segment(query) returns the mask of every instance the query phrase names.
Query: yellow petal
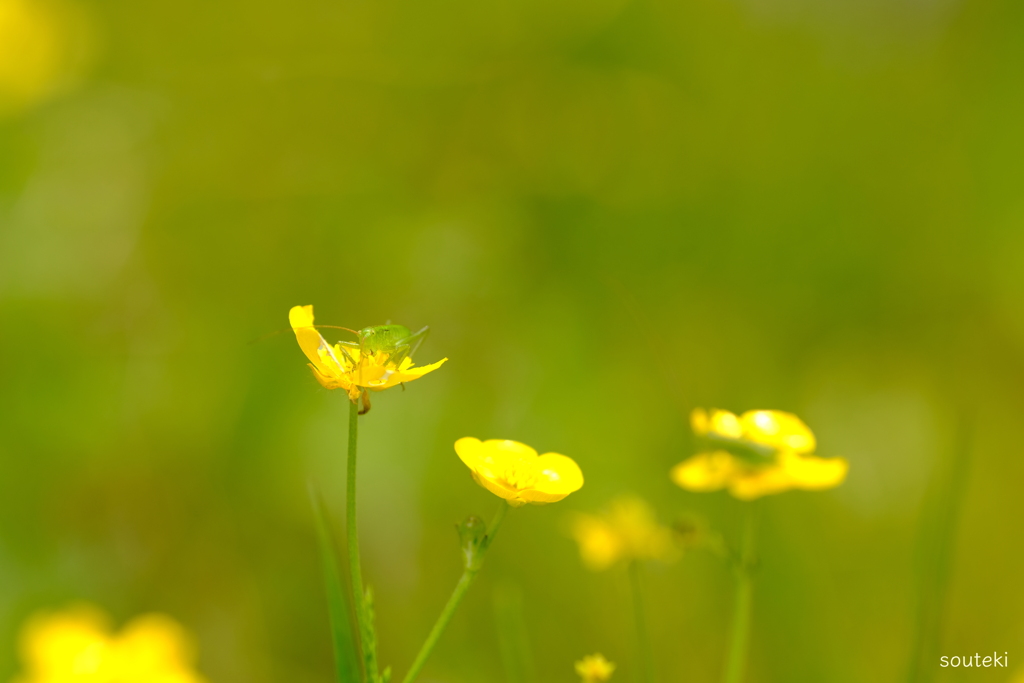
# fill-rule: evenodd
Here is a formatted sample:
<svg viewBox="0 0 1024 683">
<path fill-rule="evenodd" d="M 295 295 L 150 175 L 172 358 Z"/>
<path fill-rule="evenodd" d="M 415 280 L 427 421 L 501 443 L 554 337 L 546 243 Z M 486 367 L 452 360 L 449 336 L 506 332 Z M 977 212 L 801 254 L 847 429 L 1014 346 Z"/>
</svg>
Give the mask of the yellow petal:
<svg viewBox="0 0 1024 683">
<path fill-rule="evenodd" d="M 296 306 L 289 310 L 289 321 L 294 332 L 301 349 L 310 361 L 318 365 L 322 362 L 318 353 L 321 343 L 322 337 L 313 326 L 313 308 L 311 304 L 306 306 Z"/>
<path fill-rule="evenodd" d="M 798 453 L 812 453 L 816 445 L 815 437 L 811 431 L 797 416 L 787 412 L 771 410 L 755 410 L 744 413 L 740 419 L 743 433 L 743 438 L 778 449 L 784 449 Z"/>
<path fill-rule="evenodd" d="M 366 362 L 361 362 L 351 371 L 352 382 L 360 386 L 371 387 L 385 382 L 384 378 L 388 371 L 386 367 L 374 363 Z"/>
<path fill-rule="evenodd" d="M 489 440 L 484 442 L 473 437 L 464 437 L 455 442 L 455 449 L 461 460 L 472 470 L 499 474 L 508 467 L 528 457 L 533 458 L 537 457 L 536 451 L 525 444 L 509 440 Z"/>
<path fill-rule="evenodd" d="M 167 671 L 191 665 L 195 659 L 195 647 L 186 630 L 171 618 L 159 614 L 152 614 L 138 617 L 127 624 L 117 640 L 116 645 L 120 655 L 130 671 L 138 675 L 147 672 L 161 674 Z"/>
<path fill-rule="evenodd" d="M 404 378 L 400 380 L 401 382 L 410 381 L 435 370 L 446 362 L 449 358 L 444 358 L 434 363 L 425 366 L 411 367 L 411 360 L 407 358 L 408 364 L 403 361 L 400 371 L 395 374 L 400 375 Z"/>
<path fill-rule="evenodd" d="M 591 570 L 600 571 L 609 567 L 620 558 L 623 549 L 621 540 L 609 523 L 599 517 L 591 515 L 578 514 L 573 521 L 572 533 L 579 546 L 582 561 Z"/>
<path fill-rule="evenodd" d="M 741 469 L 731 454 L 725 451 L 717 451 L 696 455 L 677 465 L 671 470 L 670 477 L 680 487 L 690 491 L 700 492 L 717 491 L 728 485 Z"/>
<path fill-rule="evenodd" d="M 289 314 L 289 321 L 292 328 L 310 327 L 314 325 L 313 305 L 306 305 L 304 306 L 295 306 L 290 309 Z"/>
<path fill-rule="evenodd" d="M 707 411 L 702 408 L 698 407 L 691 412 L 690 419 L 692 429 L 695 434 L 699 436 L 706 436 L 710 428 L 710 423 Z"/>
<path fill-rule="evenodd" d="M 542 505 L 560 501 L 566 497 L 569 493 L 552 493 L 530 488 L 524 488 L 517 491 L 517 498 L 525 503 L 530 503 L 536 505 Z"/>
<path fill-rule="evenodd" d="M 780 457 L 780 463 L 793 483 L 794 487 L 809 490 L 823 490 L 835 487 L 844 481 L 849 469 L 849 463 L 843 458 L 822 458 L 811 456 L 803 456 L 793 453 L 782 453 Z"/>
<path fill-rule="evenodd" d="M 537 458 L 533 465 L 538 473 L 538 481 L 533 487 L 536 491 L 551 495 L 565 496 L 580 489 L 584 483 L 582 472 L 576 462 L 567 456 L 555 453 L 545 453 Z"/>
<path fill-rule="evenodd" d="M 620 496 L 613 501 L 609 513 L 608 518 L 623 543 L 626 553 L 635 558 L 641 559 L 672 560 L 675 555 L 671 530 L 659 523 L 655 510 L 643 499 L 636 496 Z"/>
<path fill-rule="evenodd" d="M 770 466 L 747 471 L 734 478 L 729 485 L 729 493 L 740 500 L 752 500 L 767 495 L 780 493 L 791 489 L 794 485 L 792 480 L 781 466 Z"/>
<path fill-rule="evenodd" d="M 406 382 L 410 382 L 421 377 L 426 374 L 435 370 L 449 359 L 445 358 L 435 363 L 426 366 L 414 367 L 410 367 L 412 362 L 410 358 L 405 358 L 397 370 L 392 370 L 389 375 L 385 378 L 381 384 L 376 386 L 371 384 L 370 387 L 376 390 L 381 390 L 395 386 Z"/>
<path fill-rule="evenodd" d="M 712 409 L 710 415 L 710 432 L 728 438 L 741 438 L 742 434 L 742 429 L 739 420 L 736 415 L 726 410 Z"/>
<path fill-rule="evenodd" d="M 481 440 L 474 437 L 463 437 L 456 441 L 454 447 L 459 457 L 470 469 L 475 471 L 475 466 L 480 456 L 480 452 Z"/>
<path fill-rule="evenodd" d="M 292 307 L 289 312 L 289 320 L 301 349 L 314 366 L 319 377 L 336 378 L 343 374 L 343 368 L 330 346 L 313 326 L 313 305 Z M 337 388 L 328 386 L 321 381 L 326 388 Z"/>
<path fill-rule="evenodd" d="M 521 464 L 525 471 L 524 481 L 532 482 L 520 489 L 519 498 L 533 504 L 545 504 L 559 501 L 582 487 L 584 482 L 582 473 L 575 461 L 568 457 L 557 453 L 547 453 L 532 460 L 524 460 Z"/>
<path fill-rule="evenodd" d="M 63 676 L 70 676 L 77 670 L 94 670 L 100 666 L 109 646 L 109 627 L 107 615 L 90 605 L 79 605 L 62 612 L 37 614 L 28 621 L 22 631 L 20 646 L 26 665 L 55 679 L 63 680 Z"/>
<path fill-rule="evenodd" d="M 311 363 L 308 364 L 317 380 L 324 388 L 333 390 L 339 388 L 344 388 L 343 378 L 324 375 L 316 366 Z"/>
<path fill-rule="evenodd" d="M 476 483 L 501 498 L 506 500 L 515 507 L 519 507 L 527 503 L 518 498 L 518 492 L 502 484 L 499 480 L 492 478 L 486 478 L 482 476 L 475 470 L 471 470 L 471 474 Z"/>
</svg>

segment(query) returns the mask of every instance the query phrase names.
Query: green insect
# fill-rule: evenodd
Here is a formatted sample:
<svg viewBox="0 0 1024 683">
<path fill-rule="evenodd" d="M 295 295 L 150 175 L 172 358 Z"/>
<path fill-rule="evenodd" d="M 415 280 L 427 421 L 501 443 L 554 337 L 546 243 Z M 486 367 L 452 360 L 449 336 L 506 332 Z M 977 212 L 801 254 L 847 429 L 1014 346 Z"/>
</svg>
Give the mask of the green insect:
<svg viewBox="0 0 1024 683">
<path fill-rule="evenodd" d="M 358 342 L 340 341 L 339 345 L 343 353 L 347 356 L 348 360 L 354 361 L 345 348 L 360 350 L 360 355 L 382 352 L 388 355 L 388 364 L 400 365 L 405 358 L 413 355 L 425 339 L 429 331 L 429 327 L 425 326 L 414 334 L 406 326 L 388 323 L 384 325 L 366 327 L 357 331 L 346 328 L 335 328 L 346 330 L 358 336 Z"/>
</svg>

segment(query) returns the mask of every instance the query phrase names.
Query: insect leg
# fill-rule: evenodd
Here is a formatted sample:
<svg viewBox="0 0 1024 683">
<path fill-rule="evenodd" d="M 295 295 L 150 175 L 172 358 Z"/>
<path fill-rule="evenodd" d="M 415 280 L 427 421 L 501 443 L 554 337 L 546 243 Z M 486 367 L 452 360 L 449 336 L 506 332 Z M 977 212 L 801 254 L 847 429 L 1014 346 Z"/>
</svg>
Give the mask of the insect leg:
<svg viewBox="0 0 1024 683">
<path fill-rule="evenodd" d="M 403 351 L 400 358 L 396 362 L 400 363 L 405 357 L 414 355 L 429 333 L 429 326 L 425 326 L 417 332 L 397 341 L 397 348 Z"/>
<path fill-rule="evenodd" d="M 354 349 L 359 348 L 359 345 L 353 342 L 346 342 L 342 341 L 338 343 L 338 347 L 341 351 L 344 356 L 353 366 L 356 362 L 350 353 L 346 349 L 346 347 Z"/>
<path fill-rule="evenodd" d="M 398 366 L 402 363 L 405 358 L 410 355 L 410 347 L 404 344 L 400 344 L 389 354 L 388 363 Z"/>
</svg>

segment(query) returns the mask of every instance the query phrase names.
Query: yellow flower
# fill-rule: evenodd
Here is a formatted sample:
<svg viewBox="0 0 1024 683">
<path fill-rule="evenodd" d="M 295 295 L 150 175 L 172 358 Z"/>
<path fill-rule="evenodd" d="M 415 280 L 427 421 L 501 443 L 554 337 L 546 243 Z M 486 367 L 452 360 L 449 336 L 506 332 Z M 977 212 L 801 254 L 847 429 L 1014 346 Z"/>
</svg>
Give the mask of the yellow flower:
<svg viewBox="0 0 1024 683">
<path fill-rule="evenodd" d="M 130 622 L 118 633 L 111 632 L 107 615 L 90 605 L 79 605 L 57 613 L 39 613 L 28 620 L 21 633 L 21 653 L 25 671 L 14 683 L 132 683 L 144 681 L 148 683 L 203 683 L 204 679 L 194 671 L 195 649 L 188 634 L 179 624 L 166 616 L 154 614 L 139 617 Z"/>
<path fill-rule="evenodd" d="M 614 499 L 607 513 L 599 515 L 579 514 L 572 519 L 572 533 L 579 546 L 581 558 L 587 567 L 596 571 L 606 569 L 621 559 L 630 560 L 672 560 L 679 554 L 670 528 L 659 523 L 653 510 L 644 500 L 629 495 Z"/>
<path fill-rule="evenodd" d="M 392 354 L 386 351 L 364 352 L 356 345 L 328 344 L 314 326 L 313 306 L 294 306 L 289 313 L 290 323 L 302 350 L 310 361 L 310 365 L 317 380 L 327 389 L 344 389 L 354 403 L 367 390 L 381 391 L 417 379 L 441 366 L 448 358 L 423 367 L 413 367 L 412 358 L 405 354 L 397 363 L 391 360 Z"/>
<path fill-rule="evenodd" d="M 70 2 L 57 0 L 0 0 L 0 113 L 18 110 L 43 100 L 55 91 L 68 77 L 87 48 L 89 30 L 80 9 Z"/>
<path fill-rule="evenodd" d="M 671 477 L 676 484 L 685 489 L 699 492 L 726 489 L 737 499 L 748 500 L 793 489 L 822 490 L 838 486 L 846 477 L 849 463 L 843 458 L 820 458 L 812 455 L 816 445 L 815 436 L 797 416 L 782 411 L 760 410 L 749 411 L 738 417 L 731 412 L 713 409 L 709 412 L 699 408 L 691 414 L 691 424 L 696 435 L 706 438 L 714 448 L 694 456 L 672 468 Z"/>
<path fill-rule="evenodd" d="M 606 660 L 602 654 L 589 655 L 584 657 L 575 663 L 575 669 L 577 673 L 581 678 L 583 683 L 602 683 L 610 679 L 615 669 L 615 664 Z"/>
<path fill-rule="evenodd" d="M 516 508 L 528 503 L 544 504 L 561 500 L 571 493 L 581 488 L 584 482 L 581 470 L 571 458 L 557 453 L 547 453 L 540 455 L 532 448 L 516 441 L 495 439 L 484 441 L 471 437 L 464 437 L 455 442 L 455 449 L 461 460 L 469 467 L 476 482 Z"/>
</svg>

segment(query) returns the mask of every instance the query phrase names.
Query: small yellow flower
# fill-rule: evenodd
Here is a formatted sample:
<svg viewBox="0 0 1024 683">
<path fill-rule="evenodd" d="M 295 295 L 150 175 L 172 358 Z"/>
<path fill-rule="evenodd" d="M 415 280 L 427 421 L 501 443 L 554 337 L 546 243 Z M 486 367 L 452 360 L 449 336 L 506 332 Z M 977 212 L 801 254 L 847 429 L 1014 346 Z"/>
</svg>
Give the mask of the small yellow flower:
<svg viewBox="0 0 1024 683">
<path fill-rule="evenodd" d="M 577 673 L 581 678 L 583 683 L 602 683 L 610 679 L 616 667 L 615 663 L 609 662 L 601 653 L 586 656 L 575 663 L 575 669 Z"/>
<path fill-rule="evenodd" d="M 22 631 L 20 646 L 25 671 L 14 683 L 134 683 L 139 680 L 148 683 L 203 683 L 204 679 L 194 671 L 195 649 L 187 632 L 169 617 L 157 614 L 141 616 L 128 623 L 118 634 L 112 632 L 106 615 L 93 606 L 79 605 L 59 612 L 38 614 L 29 619 Z"/>
<path fill-rule="evenodd" d="M 691 414 L 691 424 L 696 435 L 706 438 L 716 448 L 696 455 L 674 467 L 671 473 L 672 480 L 683 489 L 700 492 L 727 489 L 737 499 L 748 500 L 793 489 L 822 490 L 838 486 L 846 477 L 849 463 L 843 458 L 820 458 L 812 455 L 816 445 L 815 436 L 797 416 L 782 411 L 762 410 L 749 411 L 738 417 L 729 411 L 713 409 L 709 412 L 699 408 Z"/>
<path fill-rule="evenodd" d="M 679 553 L 671 529 L 659 523 L 653 510 L 644 500 L 631 496 L 623 496 L 614 500 L 606 513 L 599 515 L 581 514 L 575 515 L 572 521 L 572 533 L 579 546 L 581 558 L 588 568 L 597 571 L 604 570 L 620 560 L 673 560 Z"/>
<path fill-rule="evenodd" d="M 69 0 L 0 0 L 0 114 L 21 109 L 46 99 L 67 80 L 88 48 L 89 36 L 88 26 L 78 6 Z"/>
<path fill-rule="evenodd" d="M 516 441 L 495 439 L 484 441 L 471 437 L 464 437 L 455 442 L 455 450 L 478 484 L 505 500 L 514 507 L 519 507 L 527 503 L 542 504 L 560 501 L 571 493 L 580 489 L 584 483 L 581 470 L 571 458 L 557 453 L 547 453 L 540 455 L 532 448 Z"/>
<path fill-rule="evenodd" d="M 300 347 L 310 361 L 314 376 L 327 389 L 344 389 L 353 402 L 357 401 L 365 390 L 381 391 L 419 378 L 441 366 L 448 358 L 426 366 L 414 367 L 411 357 L 405 355 L 396 363 L 391 360 L 392 354 L 382 351 L 364 353 L 356 346 L 337 344 L 329 345 L 315 327 L 312 305 L 293 307 L 289 313 L 289 320 Z"/>
</svg>

